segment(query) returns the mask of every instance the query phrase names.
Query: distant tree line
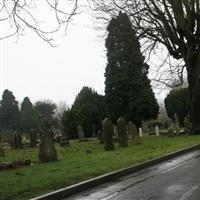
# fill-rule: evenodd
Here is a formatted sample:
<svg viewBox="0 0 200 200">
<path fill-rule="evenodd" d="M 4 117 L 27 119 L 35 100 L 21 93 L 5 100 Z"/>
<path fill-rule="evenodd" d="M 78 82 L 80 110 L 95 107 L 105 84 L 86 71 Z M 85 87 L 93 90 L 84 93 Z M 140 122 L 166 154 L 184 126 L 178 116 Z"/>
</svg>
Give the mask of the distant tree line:
<svg viewBox="0 0 200 200">
<path fill-rule="evenodd" d="M 187 88 L 176 88 L 171 90 L 165 99 L 165 105 L 168 116 L 175 122 L 175 115 L 179 116 L 178 117 L 179 123 L 182 128 L 184 125 L 184 121 L 186 117 L 190 115 L 190 106 L 189 93 L 189 89 Z"/>
<path fill-rule="evenodd" d="M 0 102 L 0 126 L 1 132 L 5 131 L 6 130 L 11 130 L 20 132 L 25 133 L 29 133 L 33 130 L 39 132 L 41 127 L 40 128 L 40 123 L 42 119 L 48 120 L 50 122 L 56 126 L 57 122 L 57 118 L 56 120 L 55 115 L 56 104 L 49 100 L 38 101 L 33 105 L 29 98 L 25 97 L 22 102 L 21 106 L 19 106 L 19 104 L 12 92 L 7 89 L 3 92 L 2 99 Z"/>
<path fill-rule="evenodd" d="M 101 123 L 103 119 L 104 119 L 106 115 L 105 104 L 105 98 L 103 95 L 99 95 L 96 91 L 91 88 L 87 87 L 83 87 L 76 97 L 72 107 L 65 111 L 63 116 L 62 119 L 62 123 L 65 131 L 69 134 L 71 138 L 77 138 L 77 127 L 78 125 L 82 126 L 86 137 L 92 137 L 93 133 L 96 132 L 101 129 Z"/>
</svg>

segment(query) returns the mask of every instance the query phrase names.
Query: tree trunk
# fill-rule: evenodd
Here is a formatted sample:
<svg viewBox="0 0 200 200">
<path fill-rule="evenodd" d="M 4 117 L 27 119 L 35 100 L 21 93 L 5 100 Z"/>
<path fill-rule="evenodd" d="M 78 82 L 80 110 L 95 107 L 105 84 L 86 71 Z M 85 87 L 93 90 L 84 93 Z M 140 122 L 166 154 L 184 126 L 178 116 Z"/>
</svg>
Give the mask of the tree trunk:
<svg viewBox="0 0 200 200">
<path fill-rule="evenodd" d="M 200 134 L 200 53 L 190 53 L 186 60 L 186 64 L 188 75 L 189 92 L 190 96 L 190 108 L 191 106 L 190 112 L 190 116 L 192 124 L 191 134 Z"/>
</svg>

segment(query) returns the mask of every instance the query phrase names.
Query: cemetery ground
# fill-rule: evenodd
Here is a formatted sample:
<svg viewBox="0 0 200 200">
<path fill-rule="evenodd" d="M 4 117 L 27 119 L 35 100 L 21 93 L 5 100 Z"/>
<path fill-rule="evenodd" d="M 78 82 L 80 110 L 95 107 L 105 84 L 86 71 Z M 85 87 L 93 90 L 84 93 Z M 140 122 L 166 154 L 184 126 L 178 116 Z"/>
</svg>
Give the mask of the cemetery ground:
<svg viewBox="0 0 200 200">
<path fill-rule="evenodd" d="M 91 139 L 87 142 L 79 142 L 75 140 L 71 142 L 69 147 L 64 147 L 56 146 L 58 154 L 58 161 L 46 163 L 40 163 L 38 160 L 38 148 L 15 150 L 7 150 L 5 156 L 0 158 L 1 162 L 11 161 L 16 160 L 31 159 L 33 166 L 4 171 L 0 171 L 0 200 L 21 200 L 33 197 L 61 188 L 71 185 L 75 183 L 95 177 L 102 174 L 106 173 L 154 158 L 158 156 L 172 152 L 185 147 L 200 143 L 200 136 L 189 136 L 167 137 L 146 136 L 142 138 L 142 144 L 138 145 L 135 145 L 129 140 L 129 147 L 125 148 L 120 148 L 115 143 L 116 149 L 115 151 L 104 151 L 104 145 L 100 144 L 98 140 L 94 139 Z"/>
</svg>

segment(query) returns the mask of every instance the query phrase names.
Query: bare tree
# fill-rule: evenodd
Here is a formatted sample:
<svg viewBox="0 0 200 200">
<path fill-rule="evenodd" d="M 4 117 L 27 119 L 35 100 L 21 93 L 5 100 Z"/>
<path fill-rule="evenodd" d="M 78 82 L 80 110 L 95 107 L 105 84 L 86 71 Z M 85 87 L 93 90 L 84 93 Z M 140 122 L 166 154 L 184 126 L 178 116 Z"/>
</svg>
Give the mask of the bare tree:
<svg viewBox="0 0 200 200">
<path fill-rule="evenodd" d="M 2 30 L 0 35 L 0 39 L 4 39 L 13 36 L 18 36 L 23 34 L 26 29 L 28 29 L 32 31 L 45 41 L 52 45 L 53 45 L 53 37 L 52 35 L 62 28 L 66 29 L 71 19 L 78 11 L 78 0 L 44 0 L 40 1 L 36 0 L 0 0 L 0 25 Z"/>
<path fill-rule="evenodd" d="M 69 107 L 66 102 L 62 101 L 60 101 L 57 105 L 55 112 L 55 116 L 59 121 L 60 122 L 61 122 L 63 115 L 65 112 L 65 111 L 69 110 Z"/>
<path fill-rule="evenodd" d="M 183 65 L 178 66 L 174 69 L 169 66 L 168 69 L 173 71 L 177 69 L 180 74 L 184 71 L 183 69 L 184 65 L 186 68 L 191 100 L 191 118 L 193 126 L 192 131 L 193 134 L 200 134 L 200 62 L 200 0 L 88 0 L 93 11 L 97 12 L 97 18 L 106 19 L 106 16 L 115 16 L 120 11 L 125 12 L 129 15 L 141 41 L 145 44 L 147 50 L 151 53 L 157 49 L 160 45 L 164 47 L 168 50 L 170 56 L 177 60 L 183 61 Z"/>
</svg>

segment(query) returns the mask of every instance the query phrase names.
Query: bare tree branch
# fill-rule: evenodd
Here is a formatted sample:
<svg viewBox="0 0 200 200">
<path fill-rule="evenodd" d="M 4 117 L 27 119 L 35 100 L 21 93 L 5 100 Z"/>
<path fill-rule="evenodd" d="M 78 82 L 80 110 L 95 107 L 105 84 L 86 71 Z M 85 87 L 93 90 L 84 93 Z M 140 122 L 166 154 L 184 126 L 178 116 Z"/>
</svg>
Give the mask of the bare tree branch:
<svg viewBox="0 0 200 200">
<path fill-rule="evenodd" d="M 34 0 L 0 0 L 0 24 L 5 30 L 0 36 L 0 40 L 11 37 L 15 35 L 19 36 L 23 34 L 27 28 L 35 33 L 42 39 L 54 47 L 53 40 L 53 34 L 64 27 L 66 32 L 69 23 L 74 15 L 78 14 L 78 0 L 46 0 L 42 1 Z"/>
</svg>

